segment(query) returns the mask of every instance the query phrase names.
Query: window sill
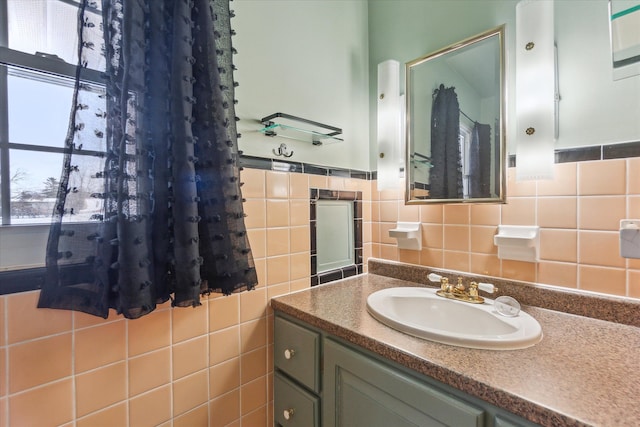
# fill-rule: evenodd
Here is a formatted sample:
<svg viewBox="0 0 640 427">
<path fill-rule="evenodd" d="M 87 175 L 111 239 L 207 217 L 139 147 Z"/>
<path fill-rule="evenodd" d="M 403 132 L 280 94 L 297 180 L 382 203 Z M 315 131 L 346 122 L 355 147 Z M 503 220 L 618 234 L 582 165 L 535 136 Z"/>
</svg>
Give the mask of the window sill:
<svg viewBox="0 0 640 427">
<path fill-rule="evenodd" d="M 0 272 L 0 295 L 4 295 L 9 294 L 36 290 L 41 289 L 45 281 L 46 268 L 42 267 L 25 269 L 4 271 Z"/>
</svg>

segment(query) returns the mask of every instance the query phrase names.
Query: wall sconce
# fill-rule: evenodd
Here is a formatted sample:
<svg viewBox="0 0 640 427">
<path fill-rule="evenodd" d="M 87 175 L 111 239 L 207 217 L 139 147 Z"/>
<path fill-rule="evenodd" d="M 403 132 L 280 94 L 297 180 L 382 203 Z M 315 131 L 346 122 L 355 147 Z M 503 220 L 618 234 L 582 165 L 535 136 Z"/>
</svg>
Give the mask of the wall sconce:
<svg viewBox="0 0 640 427">
<path fill-rule="evenodd" d="M 402 107 L 399 90 L 400 68 L 399 62 L 394 60 L 388 60 L 378 64 L 378 76 L 377 85 L 378 89 L 377 112 L 377 147 L 378 151 L 377 166 L 377 184 L 378 190 L 396 189 L 400 187 L 400 177 L 399 172 L 401 165 L 400 155 L 401 149 L 401 137 L 403 126 L 401 117 Z"/>
<path fill-rule="evenodd" d="M 516 144 L 516 180 L 553 179 L 554 166 L 554 148 L 558 133 L 558 105 L 559 99 L 557 83 L 557 72 L 556 49 L 554 43 L 554 0 L 521 0 L 516 6 Z"/>
</svg>

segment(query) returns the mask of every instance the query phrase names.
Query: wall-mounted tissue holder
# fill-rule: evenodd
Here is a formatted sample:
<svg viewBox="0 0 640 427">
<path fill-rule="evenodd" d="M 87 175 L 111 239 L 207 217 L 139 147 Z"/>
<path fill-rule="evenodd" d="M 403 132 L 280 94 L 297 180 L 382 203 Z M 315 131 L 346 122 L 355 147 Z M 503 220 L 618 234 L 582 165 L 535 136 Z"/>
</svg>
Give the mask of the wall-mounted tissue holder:
<svg viewBox="0 0 640 427">
<path fill-rule="evenodd" d="M 389 237 L 398 239 L 398 249 L 421 250 L 422 248 L 421 223 L 405 222 L 398 222 L 396 228 L 389 230 Z"/>
<path fill-rule="evenodd" d="M 537 262 L 539 259 L 539 249 L 540 243 L 539 230 L 539 226 L 515 226 L 499 225 L 498 232 L 494 237 L 494 243 L 498 248 L 498 257 L 501 259 L 522 261 L 529 262 Z"/>
<path fill-rule="evenodd" d="M 640 220 L 635 220 L 625 219 L 620 221 L 620 256 L 626 258 L 640 258 Z"/>
</svg>

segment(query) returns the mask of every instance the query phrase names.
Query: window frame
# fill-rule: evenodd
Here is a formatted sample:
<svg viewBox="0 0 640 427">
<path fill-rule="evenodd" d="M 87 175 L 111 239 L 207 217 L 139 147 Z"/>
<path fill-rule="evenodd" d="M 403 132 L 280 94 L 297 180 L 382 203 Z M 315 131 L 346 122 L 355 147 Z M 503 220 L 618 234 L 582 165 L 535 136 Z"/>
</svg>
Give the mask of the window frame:
<svg viewBox="0 0 640 427">
<path fill-rule="evenodd" d="M 48 222 L 36 224 L 11 224 L 11 208 L 10 161 L 9 150 L 14 149 L 36 152 L 45 152 L 63 154 L 67 151 L 65 147 L 43 146 L 11 142 L 9 138 L 8 81 L 9 67 L 30 72 L 44 73 L 54 78 L 65 78 L 75 80 L 77 72 L 77 65 L 51 58 L 45 55 L 36 55 L 8 48 L 8 1 L 0 1 L 0 211 L 1 215 L 0 230 L 0 239 L 4 234 L 6 239 L 10 227 L 14 233 L 18 227 L 33 230 L 37 226 L 43 230 L 35 233 L 40 235 L 39 242 L 48 235 Z M 31 266 L 14 265 L 0 268 L 0 295 L 40 289 L 44 283 L 47 268 L 43 265 Z M 100 71 L 82 68 L 82 80 L 91 83 L 103 85 Z M 78 7 L 79 3 L 72 0 L 56 0 L 60 2 Z M 31 246 L 36 246 L 34 237 Z M 73 107 L 69 104 L 69 114 Z M 90 155 L 91 151 L 85 150 L 85 153 Z"/>
</svg>

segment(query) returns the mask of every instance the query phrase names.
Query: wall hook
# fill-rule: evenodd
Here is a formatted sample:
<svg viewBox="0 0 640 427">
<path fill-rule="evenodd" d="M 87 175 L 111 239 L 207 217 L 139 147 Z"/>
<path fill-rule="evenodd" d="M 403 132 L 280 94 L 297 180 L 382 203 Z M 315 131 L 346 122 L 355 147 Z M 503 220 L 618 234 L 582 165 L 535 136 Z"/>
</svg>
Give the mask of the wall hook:
<svg viewBox="0 0 640 427">
<path fill-rule="evenodd" d="M 272 150 L 275 155 L 278 156 L 283 156 L 287 158 L 292 157 L 293 153 L 293 151 L 289 151 L 287 145 L 283 143 L 281 143 L 277 150 L 275 149 Z"/>
</svg>

